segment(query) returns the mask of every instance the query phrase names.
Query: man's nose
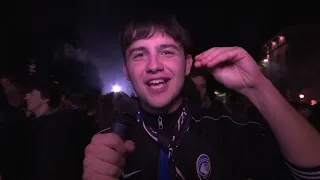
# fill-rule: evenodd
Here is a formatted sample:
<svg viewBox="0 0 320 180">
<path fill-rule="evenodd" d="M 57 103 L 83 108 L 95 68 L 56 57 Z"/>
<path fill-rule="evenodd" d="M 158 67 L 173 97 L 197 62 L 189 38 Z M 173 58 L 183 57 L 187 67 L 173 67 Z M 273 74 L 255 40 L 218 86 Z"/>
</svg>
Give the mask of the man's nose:
<svg viewBox="0 0 320 180">
<path fill-rule="evenodd" d="M 28 99 L 29 95 L 29 93 L 27 93 L 24 98 L 26 101 Z"/>
<path fill-rule="evenodd" d="M 151 73 L 155 73 L 159 71 L 163 71 L 164 67 L 158 56 L 152 56 L 152 57 L 150 56 L 147 66 L 147 72 Z"/>
</svg>

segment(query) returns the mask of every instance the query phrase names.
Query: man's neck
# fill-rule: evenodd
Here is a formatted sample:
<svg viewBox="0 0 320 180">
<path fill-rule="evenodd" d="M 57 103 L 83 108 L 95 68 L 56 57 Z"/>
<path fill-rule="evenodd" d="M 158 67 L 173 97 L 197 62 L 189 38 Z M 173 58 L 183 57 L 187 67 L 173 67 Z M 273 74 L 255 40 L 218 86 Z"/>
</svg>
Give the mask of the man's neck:
<svg viewBox="0 0 320 180">
<path fill-rule="evenodd" d="M 44 104 L 37 109 L 33 111 L 33 112 L 37 118 L 41 116 L 49 111 L 49 108 L 47 104 Z"/>
<path fill-rule="evenodd" d="M 143 109 L 150 113 L 155 114 L 166 114 L 171 113 L 178 109 L 183 102 L 183 97 L 178 97 L 176 100 L 172 101 L 169 105 L 162 108 L 153 108 L 149 106 L 144 103 L 141 102 L 141 105 Z"/>
</svg>

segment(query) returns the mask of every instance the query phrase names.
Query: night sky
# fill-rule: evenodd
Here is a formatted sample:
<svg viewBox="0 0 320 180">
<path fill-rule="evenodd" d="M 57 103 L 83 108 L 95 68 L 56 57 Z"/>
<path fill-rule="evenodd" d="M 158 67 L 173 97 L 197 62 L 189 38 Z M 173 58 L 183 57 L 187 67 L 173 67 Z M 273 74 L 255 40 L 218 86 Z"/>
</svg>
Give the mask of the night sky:
<svg viewBox="0 0 320 180">
<path fill-rule="evenodd" d="M 34 1 L 16 1 L 14 9 L 9 15 L 9 56 L 8 60 L 12 62 L 20 62 L 16 64 L 23 64 L 36 54 L 41 49 L 58 37 L 63 36 L 72 40 L 77 39 L 80 46 L 88 50 L 94 63 L 99 68 L 104 84 L 125 83 L 121 68 L 123 63 L 118 42 L 118 34 L 124 23 L 129 19 L 132 14 L 143 10 L 150 9 L 150 3 L 153 2 L 152 8 L 167 9 L 174 12 L 178 18 L 190 30 L 194 45 L 194 53 L 196 54 L 215 46 L 240 46 L 248 50 L 256 60 L 260 60 L 260 49 L 263 43 L 276 34 L 283 28 L 292 25 L 304 23 L 316 23 L 319 19 L 319 14 L 310 7 L 318 7 L 314 4 L 308 4 L 304 2 L 299 2 L 292 4 L 278 3 L 274 3 L 270 1 L 261 2 L 229 1 L 209 1 L 206 3 L 176 3 L 161 1 L 149 1 L 149 8 L 146 3 L 133 1 L 128 2 L 124 1 L 118 1 L 112 3 L 105 1 L 98 3 L 93 3 L 99 1 Z"/>
</svg>

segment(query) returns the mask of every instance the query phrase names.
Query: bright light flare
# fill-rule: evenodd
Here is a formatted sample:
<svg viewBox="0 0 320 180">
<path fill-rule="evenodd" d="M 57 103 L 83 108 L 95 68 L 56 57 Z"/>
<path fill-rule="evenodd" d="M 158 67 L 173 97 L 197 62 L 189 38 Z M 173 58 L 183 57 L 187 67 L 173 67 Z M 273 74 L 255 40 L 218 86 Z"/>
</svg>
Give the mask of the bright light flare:
<svg viewBox="0 0 320 180">
<path fill-rule="evenodd" d="M 121 87 L 117 85 L 113 85 L 112 87 L 112 91 L 115 92 L 120 92 L 121 91 Z"/>
<path fill-rule="evenodd" d="M 299 94 L 299 98 L 302 99 L 305 97 L 304 94 Z"/>
<path fill-rule="evenodd" d="M 282 41 L 284 41 L 284 36 L 279 36 L 279 40 Z"/>
</svg>

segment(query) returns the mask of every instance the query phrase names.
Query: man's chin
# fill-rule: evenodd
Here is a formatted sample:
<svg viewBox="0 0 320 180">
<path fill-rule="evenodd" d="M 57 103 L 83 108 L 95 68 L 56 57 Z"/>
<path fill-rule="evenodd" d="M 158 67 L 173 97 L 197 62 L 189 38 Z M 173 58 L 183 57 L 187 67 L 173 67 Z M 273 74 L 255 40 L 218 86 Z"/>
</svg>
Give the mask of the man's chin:
<svg viewBox="0 0 320 180">
<path fill-rule="evenodd" d="M 151 102 L 150 104 L 149 102 L 149 107 L 152 108 L 157 109 L 161 109 L 165 108 L 169 106 L 170 102 Z"/>
<path fill-rule="evenodd" d="M 159 99 L 159 101 L 149 101 L 148 105 L 149 109 L 150 112 L 161 113 L 170 113 L 176 110 L 180 105 L 183 99 L 179 98 L 173 101 L 169 99 L 165 100 L 163 99 Z"/>
<path fill-rule="evenodd" d="M 147 100 L 145 103 L 146 107 L 144 108 L 148 108 L 149 111 L 157 112 L 158 111 L 162 111 L 164 109 L 168 108 L 170 105 L 170 101 L 168 100 L 166 101 L 162 99 L 163 100 L 158 99 L 160 100 L 152 99 L 154 100 Z"/>
</svg>

